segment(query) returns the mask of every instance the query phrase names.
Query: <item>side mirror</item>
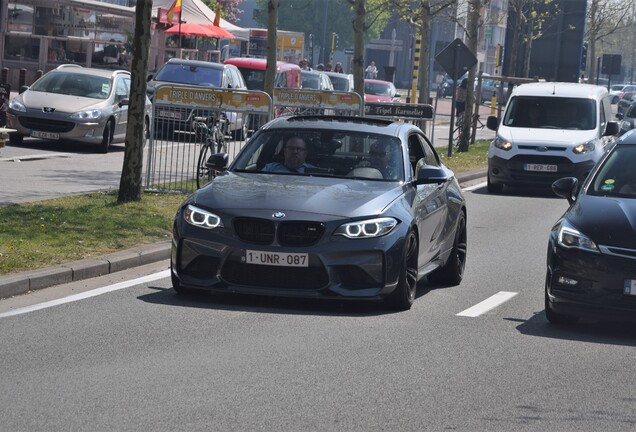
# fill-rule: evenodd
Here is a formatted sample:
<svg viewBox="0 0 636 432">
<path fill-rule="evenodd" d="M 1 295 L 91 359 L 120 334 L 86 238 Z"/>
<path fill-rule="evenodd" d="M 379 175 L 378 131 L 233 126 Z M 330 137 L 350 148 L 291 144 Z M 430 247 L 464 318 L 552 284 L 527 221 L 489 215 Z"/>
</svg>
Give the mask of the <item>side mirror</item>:
<svg viewBox="0 0 636 432">
<path fill-rule="evenodd" d="M 19 89 L 19 94 L 21 94 L 30 88 L 26 85 L 22 85 Z"/>
<path fill-rule="evenodd" d="M 487 128 L 491 130 L 496 131 L 498 127 L 498 120 L 496 116 L 489 116 L 487 119 Z"/>
<path fill-rule="evenodd" d="M 622 113 L 618 113 L 614 116 L 619 120 L 623 120 L 624 116 L 624 114 Z"/>
<path fill-rule="evenodd" d="M 206 162 L 206 167 L 212 170 L 217 171 L 226 171 L 228 164 L 228 153 L 217 153 L 211 155 Z"/>
<path fill-rule="evenodd" d="M 553 192 L 558 196 L 562 198 L 566 198 L 571 205 L 575 202 L 576 198 L 576 194 L 578 186 L 579 180 L 575 177 L 564 177 L 553 182 L 552 187 Z"/>
<path fill-rule="evenodd" d="M 401 94 L 396 92 L 394 96 L 394 97 L 398 98 L 401 98 L 402 96 Z"/>
<path fill-rule="evenodd" d="M 129 98 L 127 97 L 123 97 L 123 98 L 119 100 L 118 105 L 121 107 L 127 105 L 129 105 Z"/>
<path fill-rule="evenodd" d="M 602 136 L 613 136 L 618 134 L 619 132 L 619 125 L 618 123 L 613 121 L 609 121 L 606 126 L 605 131 Z"/>
<path fill-rule="evenodd" d="M 416 185 L 425 184 L 440 184 L 444 183 L 450 179 L 447 173 L 443 168 L 428 165 L 424 165 L 418 169 L 417 174 Z"/>
</svg>

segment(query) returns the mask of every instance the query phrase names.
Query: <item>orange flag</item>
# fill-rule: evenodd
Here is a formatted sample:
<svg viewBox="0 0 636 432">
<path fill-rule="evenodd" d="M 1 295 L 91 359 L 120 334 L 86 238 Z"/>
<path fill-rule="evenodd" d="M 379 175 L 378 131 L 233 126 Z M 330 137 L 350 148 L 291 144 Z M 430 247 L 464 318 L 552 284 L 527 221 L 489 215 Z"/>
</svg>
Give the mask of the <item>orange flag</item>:
<svg viewBox="0 0 636 432">
<path fill-rule="evenodd" d="M 174 1 L 167 14 L 168 23 L 172 24 L 174 22 L 178 22 L 180 21 L 180 17 L 181 7 L 182 0 L 174 0 Z"/>
<path fill-rule="evenodd" d="M 217 3 L 216 13 L 215 18 L 213 24 L 215 26 L 220 26 L 220 21 L 221 15 L 220 17 L 221 9 L 221 4 L 220 0 L 218 0 Z"/>
</svg>

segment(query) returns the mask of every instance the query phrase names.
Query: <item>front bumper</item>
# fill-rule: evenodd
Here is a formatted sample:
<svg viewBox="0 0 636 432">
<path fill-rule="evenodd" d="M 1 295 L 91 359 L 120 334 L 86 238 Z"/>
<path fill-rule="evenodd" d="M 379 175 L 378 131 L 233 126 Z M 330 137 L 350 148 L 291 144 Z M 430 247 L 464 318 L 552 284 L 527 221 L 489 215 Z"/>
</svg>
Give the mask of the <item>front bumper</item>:
<svg viewBox="0 0 636 432">
<path fill-rule="evenodd" d="M 311 246 L 291 247 L 282 247 L 276 244 L 258 245 L 244 242 L 234 236 L 205 233 L 201 236 L 197 235 L 199 230 L 183 223 L 174 231 L 171 260 L 173 274 L 184 288 L 214 291 L 305 298 L 341 298 L 379 300 L 391 293 L 397 286 L 402 263 L 402 255 L 405 233 L 400 226 L 386 236 L 374 239 L 351 240 L 338 236 L 329 236 L 329 227 L 320 242 Z M 245 250 L 271 252 L 308 253 L 308 267 L 288 267 L 244 263 Z"/>
<path fill-rule="evenodd" d="M 102 123 L 96 121 L 84 123 L 53 119 L 36 117 L 27 113 L 17 115 L 8 110 L 7 115 L 7 127 L 15 129 L 20 135 L 46 139 L 71 141 L 80 142 L 91 144 L 98 144 L 102 142 L 105 125 L 105 121 Z"/>
<path fill-rule="evenodd" d="M 567 177 L 577 177 L 581 183 L 596 164 L 593 160 L 589 160 L 578 163 L 573 162 L 567 158 L 556 156 L 542 156 L 518 155 L 508 159 L 504 159 L 498 156 L 493 156 L 488 159 L 488 172 L 491 184 L 504 184 L 512 186 L 527 186 L 550 187 L 552 183 L 560 178 Z M 528 171 L 527 164 L 556 165 L 557 172 L 533 171 Z"/>
<path fill-rule="evenodd" d="M 636 279 L 636 258 L 628 258 L 566 249 L 553 245 L 555 241 L 551 240 L 548 255 L 548 268 L 546 278 L 546 290 L 552 309 L 559 314 L 596 319 L 609 320 L 632 321 L 636 322 L 636 295 L 624 293 L 625 281 Z"/>
</svg>

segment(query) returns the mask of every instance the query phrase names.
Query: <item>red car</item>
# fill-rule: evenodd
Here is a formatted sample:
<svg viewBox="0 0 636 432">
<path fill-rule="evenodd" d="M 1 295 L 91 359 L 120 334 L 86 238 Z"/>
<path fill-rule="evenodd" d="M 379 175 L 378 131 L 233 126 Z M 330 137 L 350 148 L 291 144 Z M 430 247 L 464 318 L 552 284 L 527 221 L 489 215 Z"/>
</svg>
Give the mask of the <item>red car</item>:
<svg viewBox="0 0 636 432">
<path fill-rule="evenodd" d="M 403 102 L 400 95 L 397 91 L 395 86 L 392 82 L 374 79 L 364 79 L 364 96 L 365 102 L 397 103 Z"/>
</svg>

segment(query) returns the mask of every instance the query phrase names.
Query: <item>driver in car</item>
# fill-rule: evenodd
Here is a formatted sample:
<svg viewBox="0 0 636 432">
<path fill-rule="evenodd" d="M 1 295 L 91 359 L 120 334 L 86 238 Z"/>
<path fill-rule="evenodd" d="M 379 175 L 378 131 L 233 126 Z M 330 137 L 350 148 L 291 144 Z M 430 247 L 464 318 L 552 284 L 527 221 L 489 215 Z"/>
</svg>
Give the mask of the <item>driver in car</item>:
<svg viewBox="0 0 636 432">
<path fill-rule="evenodd" d="M 287 140 L 283 149 L 284 157 L 283 163 L 277 162 L 272 162 L 265 165 L 262 171 L 271 172 L 293 172 L 304 173 L 306 168 L 316 168 L 316 167 L 306 162 L 307 152 L 307 146 L 303 138 L 296 136 L 292 136 Z"/>
</svg>

